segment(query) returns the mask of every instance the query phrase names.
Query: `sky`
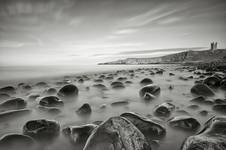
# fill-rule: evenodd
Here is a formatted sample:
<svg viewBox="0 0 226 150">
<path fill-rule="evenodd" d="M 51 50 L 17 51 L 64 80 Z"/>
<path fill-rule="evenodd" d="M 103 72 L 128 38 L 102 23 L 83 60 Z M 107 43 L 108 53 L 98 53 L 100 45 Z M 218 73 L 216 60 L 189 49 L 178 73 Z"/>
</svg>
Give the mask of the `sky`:
<svg viewBox="0 0 226 150">
<path fill-rule="evenodd" d="M 90 64 L 123 58 L 141 56 L 154 57 L 168 54 L 183 50 L 173 48 L 196 48 L 208 48 L 211 41 L 217 41 L 220 48 L 226 48 L 226 0 L 0 0 L 0 66 L 9 65 L 45 65 Z"/>
</svg>

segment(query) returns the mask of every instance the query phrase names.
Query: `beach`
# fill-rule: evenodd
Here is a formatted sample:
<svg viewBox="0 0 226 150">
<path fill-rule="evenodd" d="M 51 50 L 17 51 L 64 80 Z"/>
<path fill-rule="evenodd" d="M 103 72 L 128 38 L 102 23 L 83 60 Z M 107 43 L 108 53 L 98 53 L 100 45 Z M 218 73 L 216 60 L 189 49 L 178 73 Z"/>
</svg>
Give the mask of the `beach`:
<svg viewBox="0 0 226 150">
<path fill-rule="evenodd" d="M 10 133 L 15 133 L 22 134 L 24 125 L 31 120 L 41 119 L 54 120 L 59 123 L 60 127 L 59 136 L 52 142 L 48 142 L 43 149 L 54 150 L 66 149 L 70 150 L 77 149 L 84 149 L 80 144 L 72 144 L 68 137 L 63 134 L 63 129 L 72 126 L 79 126 L 104 121 L 112 117 L 120 115 L 127 112 L 132 112 L 153 120 L 165 128 L 166 133 L 162 138 L 153 140 L 154 142 L 150 143 L 153 149 L 160 150 L 172 149 L 179 150 L 182 144 L 186 138 L 197 133 L 201 130 L 208 119 L 216 115 L 222 115 L 222 113 L 212 109 L 216 99 L 225 99 L 225 91 L 220 89 L 213 89 L 215 95 L 204 97 L 210 103 L 198 103 L 190 101 L 198 96 L 191 93 L 191 88 L 195 85 L 195 81 L 201 80 L 211 75 L 200 76 L 206 73 L 202 70 L 196 70 L 193 66 L 171 65 L 131 65 L 127 66 L 119 65 L 112 66 L 100 66 L 83 68 L 69 67 L 60 70 L 47 68 L 48 69 L 37 70 L 38 75 L 32 70 L 27 72 L 26 76 L 22 77 L 15 71 L 13 76 L 8 76 L 11 80 L 7 80 L 7 72 L 5 72 L 5 76 L 1 81 L 1 88 L 11 86 L 15 88 L 15 93 L 7 93 L 8 97 L 1 96 L 1 103 L 14 98 L 21 98 L 26 102 L 26 106 L 22 109 L 27 109 L 31 112 L 25 114 L 6 117 L 3 114 L 0 118 L 0 137 Z M 200 124 L 197 130 L 185 130 L 172 127 L 169 123 L 170 118 L 180 116 L 189 116 L 196 119 Z M 152 99 L 141 97 L 139 92 L 147 83 L 139 83 L 146 78 L 151 79 L 153 85 L 157 85 L 160 89 L 158 94 Z M 49 108 L 43 107 L 40 102 L 43 98 L 50 96 L 55 96 L 64 102 L 62 107 L 56 106 L 54 111 L 49 111 Z M 67 85 L 75 85 L 79 91 L 76 96 L 68 98 L 62 97 L 58 94 L 61 88 Z M 156 115 L 155 108 L 164 103 L 169 103 L 175 106 L 168 116 Z M 90 114 L 84 116 L 77 113 L 80 107 L 87 103 L 91 109 Z M 116 81 L 122 83 L 122 85 L 114 87 L 112 83 Z M 3 108 L 0 113 L 4 113 Z M 203 116 L 202 112 L 206 112 Z"/>
</svg>

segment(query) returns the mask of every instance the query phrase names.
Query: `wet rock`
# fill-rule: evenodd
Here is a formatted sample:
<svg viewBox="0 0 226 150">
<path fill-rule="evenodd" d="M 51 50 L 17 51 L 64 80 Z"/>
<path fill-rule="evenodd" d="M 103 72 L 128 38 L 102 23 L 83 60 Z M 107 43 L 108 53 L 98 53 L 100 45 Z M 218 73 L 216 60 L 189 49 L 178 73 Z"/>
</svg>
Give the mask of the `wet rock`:
<svg viewBox="0 0 226 150">
<path fill-rule="evenodd" d="M 0 139 L 0 149 L 3 150 L 22 150 L 26 149 L 31 150 L 35 150 L 35 146 L 36 144 L 34 140 L 30 137 L 26 135 L 18 134 L 7 134 L 3 136 Z"/>
<path fill-rule="evenodd" d="M 24 90 L 31 90 L 33 88 L 29 85 L 23 85 L 22 88 Z"/>
<path fill-rule="evenodd" d="M 39 97 L 41 96 L 38 94 L 33 94 L 35 95 L 31 95 L 27 98 L 30 100 L 35 100 Z"/>
<path fill-rule="evenodd" d="M 120 89 L 125 88 L 124 84 L 122 82 L 116 81 L 111 83 L 111 87 L 115 89 Z"/>
<path fill-rule="evenodd" d="M 159 116 L 163 116 L 166 117 L 170 116 L 171 112 L 175 110 L 175 105 L 171 104 L 173 103 L 166 102 L 164 103 L 163 103 L 157 106 L 154 110 L 155 115 Z"/>
<path fill-rule="evenodd" d="M 31 120 L 26 123 L 23 128 L 23 134 L 30 136 L 37 140 L 45 143 L 54 140 L 59 135 L 60 131 L 60 125 L 55 121 L 42 119 L 40 120 Z"/>
<path fill-rule="evenodd" d="M 62 99 L 61 101 L 58 97 L 54 96 L 48 96 L 43 98 L 39 101 L 39 105 L 47 107 L 59 107 L 64 105 Z"/>
<path fill-rule="evenodd" d="M 134 82 L 127 80 L 129 81 L 125 81 L 125 84 L 132 84 Z"/>
<path fill-rule="evenodd" d="M 124 113 L 119 116 L 126 118 L 131 122 L 144 134 L 147 139 L 158 139 L 164 137 L 166 133 L 166 129 L 161 125 L 143 116 L 141 116 L 132 112 L 127 112 L 129 113 Z"/>
<path fill-rule="evenodd" d="M 31 113 L 31 110 L 27 109 L 21 109 L 19 110 L 13 110 L 5 111 L 1 113 L 0 114 L 0 120 L 6 120 L 20 117 L 21 116 L 27 115 Z"/>
<path fill-rule="evenodd" d="M 99 125 L 104 122 L 102 121 L 94 121 L 93 124 L 98 125 Z"/>
<path fill-rule="evenodd" d="M 82 145 L 82 147 L 84 146 L 88 138 L 91 134 L 93 130 L 98 126 L 94 124 L 85 124 L 87 125 L 77 126 L 71 126 L 63 129 L 63 133 L 72 143 Z"/>
<path fill-rule="evenodd" d="M 180 76 L 179 79 L 185 81 L 189 80 L 188 79 L 188 78 Z"/>
<path fill-rule="evenodd" d="M 35 84 L 35 86 L 42 87 L 48 87 L 48 84 L 45 82 L 39 82 Z"/>
<path fill-rule="evenodd" d="M 50 88 L 47 90 L 47 94 L 52 95 L 57 93 L 57 90 L 54 88 Z"/>
<path fill-rule="evenodd" d="M 204 79 L 203 83 L 209 86 L 210 87 L 216 88 L 220 86 L 220 79 L 218 77 L 212 76 L 211 77 L 207 77 L 209 78 Z"/>
<path fill-rule="evenodd" d="M 215 94 L 214 93 L 207 85 L 203 84 L 198 84 L 194 85 L 191 89 L 191 93 L 193 94 L 205 96 L 214 96 Z"/>
<path fill-rule="evenodd" d="M 175 76 L 175 74 L 173 73 L 169 73 L 169 76 Z"/>
<path fill-rule="evenodd" d="M 86 115 L 90 115 L 92 111 L 92 110 L 89 104 L 87 103 L 84 104 L 75 112 L 79 115 L 83 115 L 81 116 Z"/>
<path fill-rule="evenodd" d="M 56 115 L 62 112 L 61 111 L 59 108 L 55 107 L 51 107 L 39 106 L 38 108 L 41 110 L 53 115 Z"/>
<path fill-rule="evenodd" d="M 84 79 L 80 78 L 78 81 L 78 83 L 83 83 L 84 81 Z"/>
<path fill-rule="evenodd" d="M 226 104 L 217 104 L 212 107 L 213 110 L 222 114 L 226 114 Z"/>
<path fill-rule="evenodd" d="M 182 129 L 187 130 L 195 130 L 199 129 L 200 125 L 200 124 L 195 118 L 188 116 L 179 116 L 175 117 L 171 119 L 168 121 L 170 126 L 173 127 Z"/>
<path fill-rule="evenodd" d="M 154 82 L 152 80 L 148 78 L 145 78 L 141 80 L 140 83 L 141 85 L 145 85 L 152 84 Z"/>
<path fill-rule="evenodd" d="M 203 111 L 199 111 L 199 115 L 203 116 L 207 116 L 209 112 L 206 110 L 201 110 Z"/>
<path fill-rule="evenodd" d="M 206 101 L 205 97 L 201 96 L 197 97 L 191 100 L 191 102 L 200 103 L 204 103 L 204 101 Z"/>
<path fill-rule="evenodd" d="M 114 106 L 112 107 L 117 106 L 124 106 L 129 104 L 130 103 L 126 100 L 122 101 L 119 101 L 111 103 L 111 106 Z"/>
<path fill-rule="evenodd" d="M 98 82 L 99 83 L 104 81 L 101 79 L 95 79 L 94 82 Z"/>
<path fill-rule="evenodd" d="M 144 97 L 146 93 L 148 93 L 154 96 L 158 96 L 160 93 L 160 87 L 156 85 L 152 84 L 148 85 L 147 85 L 142 88 L 139 92 L 139 95 L 142 97 Z"/>
<path fill-rule="evenodd" d="M 214 102 L 216 104 L 226 104 L 226 99 L 215 99 Z"/>
<path fill-rule="evenodd" d="M 190 105 L 187 107 L 194 110 L 199 109 L 199 106 L 197 105 Z"/>
<path fill-rule="evenodd" d="M 105 85 L 101 84 L 95 84 L 92 86 L 98 89 L 105 90 L 107 90 L 107 87 Z"/>
<path fill-rule="evenodd" d="M 62 97 L 66 97 L 77 96 L 79 91 L 77 87 L 76 86 L 72 84 L 67 84 L 69 85 L 66 85 L 59 90 L 57 94 Z"/>
<path fill-rule="evenodd" d="M 223 79 L 220 83 L 220 87 L 222 90 L 226 90 L 226 79 Z"/>
<path fill-rule="evenodd" d="M 23 109 L 27 106 L 27 102 L 24 100 L 20 98 L 16 98 L 14 99 L 6 100 L 6 101 L 1 103 L 0 106 L 0 110 L 3 111 L 10 110 Z"/>
<path fill-rule="evenodd" d="M 83 150 L 124 150 L 122 149 L 129 150 L 151 150 L 151 148 L 146 140 L 144 136 L 131 122 L 126 119 L 122 117 L 112 117 L 103 123 L 93 131 L 93 132 L 89 137 L 87 141 Z"/>
<path fill-rule="evenodd" d="M 127 77 L 120 77 L 116 80 L 120 81 L 124 81 L 127 80 Z"/>
<path fill-rule="evenodd" d="M 171 84 L 168 89 L 171 90 L 175 89 L 174 88 Z"/>
<path fill-rule="evenodd" d="M 204 128 L 196 135 L 188 137 L 184 142 L 181 148 L 181 150 L 225 150 L 226 148 L 226 118 L 224 117 L 213 117 L 205 123 Z"/>
<path fill-rule="evenodd" d="M 0 88 L 0 93 L 5 93 L 10 95 L 11 94 L 15 94 L 16 93 L 16 89 L 12 86 L 5 86 L 7 87 Z"/>
</svg>

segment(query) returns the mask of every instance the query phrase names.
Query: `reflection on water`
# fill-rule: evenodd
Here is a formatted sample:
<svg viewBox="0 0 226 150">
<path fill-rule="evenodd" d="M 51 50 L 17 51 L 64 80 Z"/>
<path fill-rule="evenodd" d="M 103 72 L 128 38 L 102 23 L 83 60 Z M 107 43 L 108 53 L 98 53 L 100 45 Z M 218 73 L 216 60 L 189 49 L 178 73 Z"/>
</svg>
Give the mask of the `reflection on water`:
<svg viewBox="0 0 226 150">
<path fill-rule="evenodd" d="M 22 117 L 4 120 L 0 120 L 0 136 L 1 136 L 7 133 L 21 133 L 23 125 L 29 120 L 44 118 L 58 121 L 61 125 L 61 129 L 70 125 L 80 125 L 97 121 L 102 121 L 112 116 L 116 116 L 128 111 L 136 112 L 145 116 L 153 116 L 153 108 L 157 105 L 170 100 L 174 104 L 175 104 L 178 110 L 184 110 L 199 120 L 202 125 L 213 113 L 210 106 L 200 106 L 200 110 L 192 110 L 186 107 L 192 103 L 188 101 L 194 97 L 190 93 L 190 89 L 194 83 L 194 78 L 187 81 L 178 80 L 179 76 L 190 76 L 190 72 L 185 72 L 175 71 L 176 64 L 172 66 L 162 65 L 154 65 L 152 66 L 90 66 L 85 67 L 83 66 L 77 67 L 73 66 L 67 67 L 40 68 L 42 67 L 32 68 L 17 68 L 16 70 L 12 68 L 1 68 L 1 82 L 4 84 L 9 83 L 13 80 L 19 82 L 28 78 L 31 78 L 25 82 L 32 85 L 32 90 L 26 91 L 18 89 L 15 97 L 21 97 L 28 101 L 28 108 L 32 109 L 32 113 Z M 111 80 L 104 80 L 103 84 L 109 89 L 105 91 L 99 90 L 93 87 L 94 82 L 93 80 L 98 78 L 99 74 L 92 74 L 88 75 L 91 80 L 86 81 L 83 83 L 78 83 L 74 75 L 66 78 L 68 80 L 79 88 L 79 96 L 71 100 L 64 99 L 65 106 L 61 109 L 61 113 L 56 115 L 52 115 L 38 108 L 38 102 L 42 96 L 46 96 L 45 88 L 33 86 L 38 81 L 46 81 L 50 87 L 54 87 L 58 90 L 61 86 L 57 85 L 56 82 L 65 80 L 65 78 L 59 75 L 67 74 L 71 75 L 76 73 L 89 72 L 98 72 L 125 69 L 138 68 L 140 67 L 148 68 L 155 67 L 160 67 L 168 70 L 162 75 L 152 75 L 147 71 L 136 71 L 134 78 L 123 72 L 119 73 L 112 81 L 114 81 L 119 77 L 127 77 L 129 81 L 133 81 L 133 84 L 126 85 L 126 89 L 115 90 L 110 87 Z M 162 120 L 162 124 L 166 127 L 167 131 L 166 137 L 160 141 L 160 146 L 155 148 L 157 150 L 166 150 L 168 149 L 179 150 L 181 144 L 186 137 L 195 133 L 182 131 L 170 128 L 167 123 L 168 118 Z M 157 99 L 150 102 L 143 101 L 139 96 L 139 90 L 142 86 L 138 83 L 144 78 L 148 77 L 161 87 L 161 94 Z M 61 134 L 57 140 L 53 143 L 49 143 L 47 150 L 60 150 L 64 149 L 69 150 L 74 150 L 75 146 L 73 145 Z M 83 103 L 89 103 L 92 108 L 92 113 L 90 117 L 86 118 L 79 117 L 75 112 Z M 127 100 L 129 101 L 128 105 L 116 106 L 111 106 L 111 102 L 122 101 Z M 205 117 L 198 115 L 198 111 L 205 110 L 211 111 L 209 115 Z M 32 94 L 40 94 L 41 97 L 35 100 L 28 100 L 28 97 Z M 223 93 L 216 91 L 216 97 L 222 97 Z M 101 104 L 106 104 L 106 109 L 100 109 Z M 174 72 L 177 76 L 169 76 L 169 72 Z M 178 113 L 174 112 L 170 117 L 181 115 Z M 169 85 L 173 85 L 175 89 L 171 90 L 168 89 Z M 55 78 L 50 78 L 50 76 L 60 76 Z M 87 87 L 90 87 L 88 91 Z"/>
</svg>

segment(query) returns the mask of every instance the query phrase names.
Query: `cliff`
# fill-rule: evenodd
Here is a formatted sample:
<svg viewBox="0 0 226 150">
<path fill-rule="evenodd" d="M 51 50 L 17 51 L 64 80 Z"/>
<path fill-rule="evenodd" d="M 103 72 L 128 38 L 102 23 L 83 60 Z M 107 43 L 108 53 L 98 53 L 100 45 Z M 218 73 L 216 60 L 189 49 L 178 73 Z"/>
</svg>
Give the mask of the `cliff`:
<svg viewBox="0 0 226 150">
<path fill-rule="evenodd" d="M 213 50 L 195 51 L 191 51 L 193 50 L 168 55 L 160 57 L 148 58 L 129 58 L 121 60 L 114 61 L 112 62 L 100 63 L 100 65 L 115 64 L 126 64 L 130 65 L 135 64 L 150 64 L 169 63 L 205 63 L 217 61 L 225 61 L 226 59 L 226 50 L 224 49 L 216 49 L 218 50 Z"/>
</svg>

